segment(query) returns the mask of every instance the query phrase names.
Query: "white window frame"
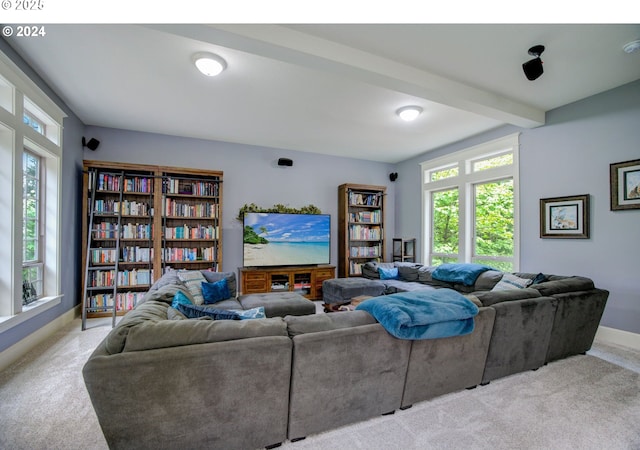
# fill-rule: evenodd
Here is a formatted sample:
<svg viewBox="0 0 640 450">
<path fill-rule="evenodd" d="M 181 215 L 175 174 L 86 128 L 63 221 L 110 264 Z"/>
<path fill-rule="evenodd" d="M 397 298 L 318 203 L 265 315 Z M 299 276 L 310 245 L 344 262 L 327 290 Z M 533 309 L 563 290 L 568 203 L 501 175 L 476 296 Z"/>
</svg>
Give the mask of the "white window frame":
<svg viewBox="0 0 640 450">
<path fill-rule="evenodd" d="M 459 219 L 458 262 L 473 262 L 475 257 L 473 253 L 474 227 L 474 185 L 507 179 L 513 179 L 514 225 L 513 236 L 514 242 L 513 271 L 518 271 L 520 264 L 520 228 L 519 199 L 519 132 L 495 140 L 449 154 L 445 156 L 421 163 L 422 183 L 422 221 L 423 253 L 425 262 L 429 261 L 432 246 L 431 217 L 431 192 L 457 188 L 459 197 Z M 486 157 L 495 156 L 506 153 L 513 152 L 513 164 L 477 171 L 473 172 L 473 163 Z M 435 181 L 430 181 L 430 173 L 439 169 L 451 168 L 458 166 L 458 175 Z M 491 259 L 484 256 L 478 256 L 479 259 Z"/>
<path fill-rule="evenodd" d="M 7 201 L 0 203 L 0 333 L 61 303 L 61 267 L 62 155 L 62 126 L 65 114 L 33 81 L 29 79 L 9 57 L 0 51 L 0 178 L 3 182 L 3 196 Z M 41 189 L 41 200 L 47 206 L 44 210 L 45 235 L 42 256 L 44 262 L 43 271 L 43 296 L 27 306 L 22 306 L 22 216 L 23 174 L 22 159 L 25 148 L 41 157 L 42 172 L 45 182 Z M 23 121 L 25 110 L 45 126 L 44 134 L 38 133 Z"/>
</svg>

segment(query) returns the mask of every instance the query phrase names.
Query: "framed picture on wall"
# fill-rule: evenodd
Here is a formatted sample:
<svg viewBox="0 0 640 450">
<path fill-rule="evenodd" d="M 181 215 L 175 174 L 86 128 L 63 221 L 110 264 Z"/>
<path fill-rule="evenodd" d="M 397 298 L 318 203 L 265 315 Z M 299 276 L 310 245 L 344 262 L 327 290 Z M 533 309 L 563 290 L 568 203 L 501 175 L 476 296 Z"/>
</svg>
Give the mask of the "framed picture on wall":
<svg viewBox="0 0 640 450">
<path fill-rule="evenodd" d="M 611 210 L 617 210 L 640 209 L 640 159 L 636 160 L 610 164 L 610 186 Z"/>
<path fill-rule="evenodd" d="M 540 200 L 540 238 L 564 238 L 585 239 L 589 238 L 589 194 L 563 197 L 548 198 Z"/>
</svg>

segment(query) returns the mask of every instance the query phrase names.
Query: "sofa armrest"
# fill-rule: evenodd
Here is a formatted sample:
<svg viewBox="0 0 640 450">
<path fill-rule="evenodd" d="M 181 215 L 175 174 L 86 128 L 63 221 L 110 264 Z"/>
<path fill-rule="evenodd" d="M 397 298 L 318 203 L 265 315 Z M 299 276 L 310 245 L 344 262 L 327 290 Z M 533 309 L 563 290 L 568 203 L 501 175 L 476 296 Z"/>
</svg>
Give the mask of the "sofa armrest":
<svg viewBox="0 0 640 450">
<path fill-rule="evenodd" d="M 539 291 L 543 297 L 562 293 L 578 291 L 582 291 L 594 289 L 594 284 L 592 280 L 588 278 L 579 276 L 564 277 L 558 276 L 550 276 L 548 281 L 531 285 L 531 288 Z"/>
<path fill-rule="evenodd" d="M 478 291 L 473 293 L 482 303 L 485 306 L 490 306 L 498 303 L 526 299 L 538 298 L 542 296 L 539 291 L 531 288 L 525 288 L 521 289 L 516 289 L 493 291 Z"/>
</svg>

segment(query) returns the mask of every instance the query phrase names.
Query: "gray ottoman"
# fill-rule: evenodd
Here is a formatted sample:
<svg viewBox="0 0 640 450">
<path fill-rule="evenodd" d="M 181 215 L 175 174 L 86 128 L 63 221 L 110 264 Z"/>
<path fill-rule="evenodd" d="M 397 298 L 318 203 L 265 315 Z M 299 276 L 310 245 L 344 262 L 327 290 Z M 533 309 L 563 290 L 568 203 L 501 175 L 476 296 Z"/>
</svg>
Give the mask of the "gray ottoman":
<svg viewBox="0 0 640 450">
<path fill-rule="evenodd" d="M 352 298 L 365 295 L 374 297 L 382 295 L 387 287 L 382 281 L 365 278 L 351 277 L 353 278 L 337 278 L 326 280 L 322 284 L 323 297 L 323 301 L 325 305 L 350 303 Z"/>
<path fill-rule="evenodd" d="M 240 295 L 237 299 L 245 310 L 263 306 L 265 310 L 266 317 L 283 317 L 287 315 L 301 316 L 302 315 L 315 314 L 316 308 L 314 303 L 301 295 L 293 292 L 264 293 Z"/>
</svg>

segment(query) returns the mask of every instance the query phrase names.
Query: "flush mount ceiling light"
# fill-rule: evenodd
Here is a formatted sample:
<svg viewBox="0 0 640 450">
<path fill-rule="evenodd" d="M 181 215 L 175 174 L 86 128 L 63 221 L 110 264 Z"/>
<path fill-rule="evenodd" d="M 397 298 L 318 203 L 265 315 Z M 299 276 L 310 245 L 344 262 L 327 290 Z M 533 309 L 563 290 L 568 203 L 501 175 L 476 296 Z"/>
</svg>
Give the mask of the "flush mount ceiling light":
<svg viewBox="0 0 640 450">
<path fill-rule="evenodd" d="M 412 121 L 416 119 L 420 115 L 423 110 L 420 106 L 406 106 L 397 110 L 396 112 L 401 119 L 405 121 Z"/>
<path fill-rule="evenodd" d="M 623 51 L 626 53 L 630 54 L 636 52 L 640 50 L 640 38 L 639 40 L 635 40 L 628 43 L 623 46 Z"/>
<path fill-rule="evenodd" d="M 221 73 L 226 67 L 226 61 L 219 56 L 212 53 L 204 52 L 198 52 L 193 57 L 193 61 L 196 66 L 200 72 L 207 76 L 215 76 Z"/>
<path fill-rule="evenodd" d="M 541 76 L 543 72 L 542 62 L 539 56 L 544 52 L 545 48 L 543 45 L 537 45 L 532 47 L 528 50 L 528 54 L 536 57 L 522 64 L 523 70 L 527 79 L 531 81 L 535 80 Z"/>
</svg>

